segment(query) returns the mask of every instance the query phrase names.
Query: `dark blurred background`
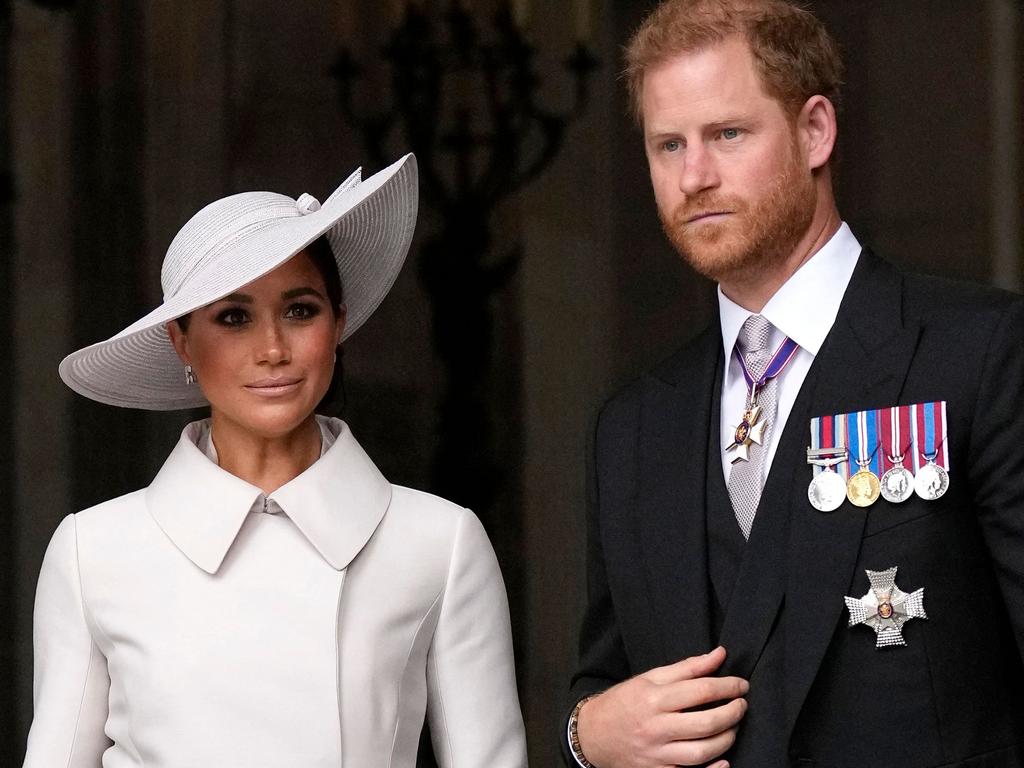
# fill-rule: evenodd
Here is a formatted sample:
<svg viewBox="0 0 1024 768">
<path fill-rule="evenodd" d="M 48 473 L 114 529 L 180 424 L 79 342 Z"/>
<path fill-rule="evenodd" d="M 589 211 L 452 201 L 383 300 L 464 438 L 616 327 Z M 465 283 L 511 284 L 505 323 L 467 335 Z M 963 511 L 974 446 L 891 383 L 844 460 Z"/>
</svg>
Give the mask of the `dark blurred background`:
<svg viewBox="0 0 1024 768">
<path fill-rule="evenodd" d="M 191 0 L 187 3 L 0 0 L 0 404 L 0 766 L 20 765 L 31 714 L 31 615 L 35 581 L 48 538 L 63 515 L 147 484 L 192 414 L 148 414 L 103 407 L 72 395 L 55 374 L 59 360 L 76 347 L 108 337 L 160 302 L 159 265 L 173 234 L 201 205 L 233 192 L 257 188 L 324 198 L 357 165 L 370 172 L 413 147 L 434 178 L 425 180 L 418 234 L 406 268 L 381 310 L 346 345 L 346 420 L 391 481 L 434 490 L 475 508 L 488 528 L 506 575 L 515 629 L 520 686 L 533 766 L 557 765 L 557 739 L 583 598 L 583 488 L 585 435 L 591 414 L 615 387 L 662 357 L 714 318 L 714 287 L 689 272 L 661 239 L 638 133 L 628 120 L 619 72 L 621 47 L 652 0 L 516 1 L 493 23 L 500 1 L 472 0 L 453 22 L 447 1 L 421 0 L 407 18 L 402 0 L 283 3 L 266 0 Z M 859 238 L 898 265 L 1021 290 L 1022 279 L 1024 12 L 1019 0 L 819 0 L 812 3 L 844 47 L 849 74 L 841 118 L 840 210 Z"/>
</svg>

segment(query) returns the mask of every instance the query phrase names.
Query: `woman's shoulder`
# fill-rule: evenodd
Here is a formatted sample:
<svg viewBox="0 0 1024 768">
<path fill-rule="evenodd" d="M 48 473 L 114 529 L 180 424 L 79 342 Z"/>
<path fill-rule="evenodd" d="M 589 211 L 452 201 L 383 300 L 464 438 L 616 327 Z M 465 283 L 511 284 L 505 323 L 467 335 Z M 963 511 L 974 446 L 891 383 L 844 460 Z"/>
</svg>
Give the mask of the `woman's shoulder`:
<svg viewBox="0 0 1024 768">
<path fill-rule="evenodd" d="M 120 547 L 126 546 L 130 549 L 147 537 L 146 531 L 150 527 L 149 516 L 146 512 L 144 488 L 107 500 L 67 516 L 62 526 L 69 525 L 73 527 L 79 558 L 104 553 L 103 557 L 113 557 Z"/>
<path fill-rule="evenodd" d="M 427 492 L 403 486 L 392 484 L 392 507 L 420 515 L 428 515 L 434 518 L 436 522 L 450 521 L 455 522 L 462 516 L 466 514 L 473 514 L 470 510 L 444 498 Z"/>
<path fill-rule="evenodd" d="M 482 524 L 472 510 L 430 493 L 402 486 L 392 485 L 392 496 L 384 522 L 385 535 L 400 536 L 404 542 L 412 543 L 422 549 L 430 549 L 450 555 L 457 546 L 469 546 L 474 549 L 482 546 L 489 550 L 490 545 Z"/>
<path fill-rule="evenodd" d="M 145 489 L 140 489 L 99 503 L 73 514 L 78 527 L 86 526 L 92 528 L 111 526 L 122 526 L 140 512 L 145 511 Z"/>
</svg>

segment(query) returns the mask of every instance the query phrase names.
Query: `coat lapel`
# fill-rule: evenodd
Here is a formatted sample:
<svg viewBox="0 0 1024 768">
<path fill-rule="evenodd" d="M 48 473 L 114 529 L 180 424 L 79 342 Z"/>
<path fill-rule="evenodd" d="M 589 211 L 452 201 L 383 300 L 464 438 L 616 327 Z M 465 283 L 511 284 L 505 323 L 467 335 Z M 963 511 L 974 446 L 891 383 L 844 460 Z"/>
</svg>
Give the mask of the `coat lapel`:
<svg viewBox="0 0 1024 768">
<path fill-rule="evenodd" d="M 719 396 L 715 389 L 716 371 L 721 365 L 721 338 L 715 325 L 703 333 L 645 392 L 641 416 L 640 463 L 636 529 L 639 533 L 652 611 L 659 622 L 656 634 L 663 664 L 710 650 L 709 589 L 706 545 L 705 482 L 708 457 L 706 440 L 692 438 L 709 433 L 712 399 Z"/>
<path fill-rule="evenodd" d="M 782 458 L 791 468 L 790 524 L 785 622 L 787 686 L 786 694 L 787 734 L 791 731 L 836 628 L 843 621 L 844 597 L 854 576 L 867 512 L 846 503 L 833 513 L 820 513 L 810 505 L 805 492 L 813 473 L 802 454 L 809 442 L 809 419 L 816 416 L 887 407 L 898 402 L 920 333 L 918 324 L 905 322 L 902 310 L 902 278 L 891 266 L 864 250 L 846 292 L 835 323 L 814 362 L 801 394 L 787 425 L 787 440 L 776 453 L 775 463 Z"/>
<path fill-rule="evenodd" d="M 770 635 L 784 595 L 787 569 L 786 545 L 789 525 L 789 511 L 801 494 L 794 490 L 794 476 L 800 463 L 793 459 L 804 451 L 801 413 L 807 409 L 806 383 L 797 400 L 781 435 L 774 438 L 779 441 L 770 471 L 764 487 L 742 564 L 727 612 L 720 639 L 729 654 L 721 673 L 750 678 Z"/>
</svg>

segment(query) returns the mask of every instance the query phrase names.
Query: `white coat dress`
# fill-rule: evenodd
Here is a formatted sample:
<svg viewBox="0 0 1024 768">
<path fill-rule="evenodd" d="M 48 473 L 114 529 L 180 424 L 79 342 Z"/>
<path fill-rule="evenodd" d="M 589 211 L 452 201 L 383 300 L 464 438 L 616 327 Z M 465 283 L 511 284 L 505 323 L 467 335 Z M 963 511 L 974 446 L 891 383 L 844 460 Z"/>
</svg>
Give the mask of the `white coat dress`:
<svg viewBox="0 0 1024 768">
<path fill-rule="evenodd" d="M 425 712 L 429 718 L 437 761 L 445 768 L 520 768 L 526 765 L 523 725 L 517 697 L 506 596 L 497 563 L 482 526 L 471 512 L 431 495 L 389 484 L 362 450 L 343 421 L 319 419 L 334 442 L 310 468 L 266 498 L 259 489 L 221 469 L 200 447 L 209 424 L 191 423 L 150 486 L 63 519 L 45 555 L 36 595 L 34 709 L 25 765 L 31 768 L 375 768 L 412 768 Z"/>
</svg>

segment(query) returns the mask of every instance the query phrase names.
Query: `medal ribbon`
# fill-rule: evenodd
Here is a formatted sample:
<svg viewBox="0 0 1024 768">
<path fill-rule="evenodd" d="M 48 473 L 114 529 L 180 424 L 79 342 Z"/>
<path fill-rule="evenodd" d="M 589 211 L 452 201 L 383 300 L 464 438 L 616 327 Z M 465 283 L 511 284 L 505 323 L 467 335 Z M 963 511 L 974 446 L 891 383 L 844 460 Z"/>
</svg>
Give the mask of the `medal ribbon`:
<svg viewBox="0 0 1024 768">
<path fill-rule="evenodd" d="M 755 393 L 755 388 L 758 392 L 768 381 L 780 375 L 785 368 L 795 356 L 800 346 L 787 336 L 777 349 L 760 377 L 755 381 L 748 370 L 742 355 L 737 346 L 733 348 L 734 354 L 740 365 L 749 393 L 748 398 Z"/>
<path fill-rule="evenodd" d="M 811 418 L 811 447 L 817 449 L 834 447 L 838 450 L 848 448 L 849 460 L 834 466 L 835 470 L 846 480 L 860 469 L 855 460 L 870 461 L 865 467 L 879 476 L 897 464 L 888 460 L 890 456 L 904 456 L 903 467 L 915 474 L 928 462 L 922 454 L 933 457 L 936 464 L 949 471 L 949 457 L 946 445 L 947 435 L 946 400 L 851 413 Z M 814 466 L 815 476 L 825 469 L 820 466 Z"/>
<path fill-rule="evenodd" d="M 947 430 L 946 413 L 946 401 L 937 401 L 913 406 L 915 410 L 914 419 L 914 425 L 916 433 L 915 446 L 915 470 L 928 463 L 929 458 L 949 472 L 949 459 L 946 447 Z"/>
<path fill-rule="evenodd" d="M 898 462 L 891 461 L 890 457 L 904 457 L 904 467 L 908 462 L 913 466 L 909 452 L 912 440 L 910 406 L 902 406 L 880 409 L 879 414 L 880 432 L 882 441 L 881 462 L 883 473 L 898 465 Z"/>
<path fill-rule="evenodd" d="M 845 446 L 845 441 L 839 437 L 839 431 L 846 432 L 838 428 L 840 416 L 823 416 L 811 418 L 811 449 L 835 448 L 838 455 Z M 847 460 L 836 464 L 831 468 L 846 479 L 846 468 L 849 462 Z M 827 469 L 824 466 L 814 465 L 812 473 L 816 476 Z"/>
<path fill-rule="evenodd" d="M 850 473 L 854 473 L 861 470 L 861 466 L 878 474 L 878 446 L 877 411 L 862 411 L 847 414 L 845 419 L 847 428 L 848 443 L 851 460 Z M 860 462 L 855 471 L 852 465 L 855 460 Z"/>
</svg>

